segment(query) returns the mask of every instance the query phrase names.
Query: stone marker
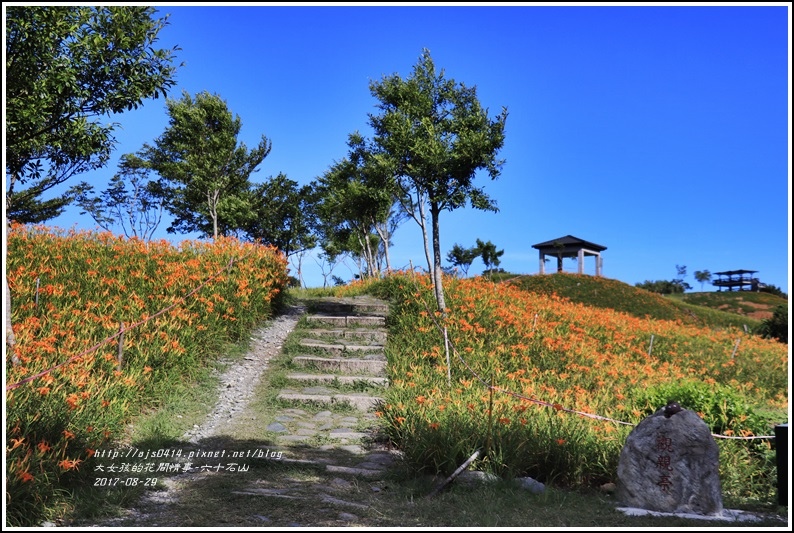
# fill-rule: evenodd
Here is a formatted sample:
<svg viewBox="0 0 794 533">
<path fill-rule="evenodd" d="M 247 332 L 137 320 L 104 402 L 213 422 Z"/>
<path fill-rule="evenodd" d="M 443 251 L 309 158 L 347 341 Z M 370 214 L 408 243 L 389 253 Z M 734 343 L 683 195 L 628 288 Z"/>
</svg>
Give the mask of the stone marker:
<svg viewBox="0 0 794 533">
<path fill-rule="evenodd" d="M 723 510 L 719 474 L 719 449 L 707 425 L 696 413 L 682 408 L 675 402 L 671 402 L 666 406 L 640 422 L 628 436 L 619 458 L 617 497 L 625 505 L 653 511 L 721 515 Z"/>
</svg>

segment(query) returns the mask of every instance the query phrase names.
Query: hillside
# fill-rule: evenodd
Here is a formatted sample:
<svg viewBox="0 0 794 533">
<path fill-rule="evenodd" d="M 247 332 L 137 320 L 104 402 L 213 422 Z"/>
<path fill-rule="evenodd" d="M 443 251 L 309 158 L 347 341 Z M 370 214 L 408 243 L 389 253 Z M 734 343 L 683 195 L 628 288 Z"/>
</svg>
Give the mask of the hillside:
<svg viewBox="0 0 794 533">
<path fill-rule="evenodd" d="M 521 275 L 501 274 L 494 280 L 514 284 L 524 290 L 544 294 L 551 294 L 590 306 L 612 309 L 642 318 L 677 321 L 685 324 L 717 328 L 736 327 L 757 328 L 763 319 L 772 316 L 772 309 L 781 302 L 785 304 L 787 300 L 770 294 L 758 293 L 742 293 L 746 300 L 722 298 L 730 293 L 696 293 L 675 297 L 662 295 L 638 288 L 614 279 L 568 273 L 557 273 L 546 275 Z"/>
<path fill-rule="evenodd" d="M 474 467 L 501 476 L 526 476 L 561 488 L 595 488 L 614 481 L 621 447 L 630 429 L 673 397 L 702 418 L 714 434 L 725 436 L 769 435 L 771 425 L 785 419 L 788 406 L 787 346 L 731 327 L 752 320 L 739 315 L 679 302 L 614 280 L 575 275 L 517 276 L 505 275 L 496 283 L 485 277 L 445 279 L 446 315 L 437 314 L 432 283 L 427 275 L 397 273 L 381 279 L 360 281 L 338 289 L 338 297 L 369 293 L 390 302 L 388 357 L 390 384 L 380 417 L 389 440 L 403 452 L 407 464 L 419 471 L 449 474 L 471 455 L 471 450 L 484 448 L 485 458 Z M 727 440 L 721 444 L 721 468 L 724 472 L 723 493 L 739 500 L 773 501 L 773 469 L 765 447 L 751 457 L 748 442 Z"/>
<path fill-rule="evenodd" d="M 719 310 L 753 318 L 759 320 L 764 320 L 772 317 L 775 308 L 780 305 L 787 306 L 788 299 L 770 293 L 742 291 L 723 291 L 721 292 L 710 292 L 690 293 L 672 296 L 672 298 L 690 304 Z"/>
</svg>

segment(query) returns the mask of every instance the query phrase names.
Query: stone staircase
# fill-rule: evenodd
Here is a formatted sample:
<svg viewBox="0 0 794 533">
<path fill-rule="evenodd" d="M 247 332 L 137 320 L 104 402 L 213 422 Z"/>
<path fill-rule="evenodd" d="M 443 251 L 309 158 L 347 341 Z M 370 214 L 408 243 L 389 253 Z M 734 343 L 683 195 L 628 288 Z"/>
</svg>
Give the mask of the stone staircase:
<svg viewBox="0 0 794 533">
<path fill-rule="evenodd" d="M 295 329 L 303 335 L 299 341 L 300 353 L 292 357 L 289 364 L 292 370 L 285 375 L 287 382 L 276 397 L 288 406 L 268 429 L 280 433 L 276 441 L 282 444 L 296 444 L 319 435 L 342 445 L 360 443 L 367 435 L 355 429 L 374 421 L 374 412 L 382 399 L 381 393 L 388 384 L 385 355 L 387 303 L 370 297 L 361 296 L 352 298 L 320 298 L 307 301 L 302 327 Z M 301 412 L 317 410 L 318 406 L 323 409 L 308 420 L 306 415 L 298 416 Z"/>
</svg>

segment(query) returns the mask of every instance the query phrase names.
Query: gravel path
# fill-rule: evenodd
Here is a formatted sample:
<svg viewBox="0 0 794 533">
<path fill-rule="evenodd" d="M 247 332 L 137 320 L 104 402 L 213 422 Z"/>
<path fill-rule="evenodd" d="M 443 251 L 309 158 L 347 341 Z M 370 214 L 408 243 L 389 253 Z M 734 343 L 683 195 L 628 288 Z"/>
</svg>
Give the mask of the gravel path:
<svg viewBox="0 0 794 533">
<path fill-rule="evenodd" d="M 261 526 L 323 526 L 372 525 L 365 515 L 370 503 L 385 487 L 381 479 L 396 459 L 395 452 L 372 443 L 365 444 L 372 435 L 357 428 L 374 423 L 374 415 L 369 408 L 356 413 L 344 410 L 337 412 L 333 404 L 318 412 L 296 405 L 279 409 L 272 419 L 249 421 L 251 411 L 247 409 L 273 358 L 281 354 L 284 344 L 307 309 L 304 305 L 295 305 L 253 333 L 249 350 L 241 360 L 232 362 L 219 377 L 220 385 L 217 403 L 203 423 L 196 425 L 181 437 L 185 444 L 182 456 L 172 462 L 185 466 L 187 450 L 229 451 L 247 442 L 240 432 L 241 425 L 260 427 L 273 447 L 263 447 L 278 453 L 277 461 L 284 467 L 244 474 L 198 469 L 202 462 L 194 463 L 192 468 L 159 476 L 158 490 L 145 490 L 132 507 L 125 510 L 124 517 L 74 521 L 70 526 L 112 527 Z M 325 396 L 326 387 L 293 385 L 310 402 Z M 297 478 L 289 470 L 291 465 L 306 472 Z M 307 514 L 306 506 L 316 511 Z M 309 441 L 320 438 L 312 446 Z M 306 471 L 315 473 L 307 478 Z"/>
<path fill-rule="evenodd" d="M 219 434 L 234 422 L 236 414 L 244 411 L 251 400 L 263 374 L 267 370 L 269 361 L 280 353 L 284 342 L 295 327 L 300 317 L 305 311 L 305 306 L 292 306 L 261 328 L 252 333 L 252 345 L 243 360 L 232 363 L 220 377 L 219 398 L 212 412 L 201 425 L 196 425 L 184 434 L 182 439 L 192 444 Z M 187 472 L 163 478 L 164 490 L 146 490 L 134 508 L 129 509 L 126 516 L 95 521 L 89 524 L 94 527 L 179 527 L 185 524 L 171 513 L 171 506 L 179 501 L 181 491 L 189 488 L 203 473 Z M 87 524 L 69 524 L 74 526 Z"/>
<path fill-rule="evenodd" d="M 235 414 L 244 411 L 250 401 L 263 373 L 267 370 L 270 359 L 279 354 L 287 337 L 294 329 L 300 317 L 305 311 L 305 306 L 293 306 L 262 328 L 252 333 L 252 346 L 242 361 L 234 363 L 220 376 L 221 387 L 218 401 L 213 411 L 204 423 L 187 432 L 182 438 L 192 443 L 196 443 L 200 440 L 220 433 L 231 424 Z"/>
</svg>

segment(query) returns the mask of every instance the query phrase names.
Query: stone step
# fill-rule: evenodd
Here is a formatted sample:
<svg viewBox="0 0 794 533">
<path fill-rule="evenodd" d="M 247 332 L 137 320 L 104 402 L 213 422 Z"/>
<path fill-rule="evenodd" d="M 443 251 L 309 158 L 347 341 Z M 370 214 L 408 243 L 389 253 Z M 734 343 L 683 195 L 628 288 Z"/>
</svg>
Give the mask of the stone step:
<svg viewBox="0 0 794 533">
<path fill-rule="evenodd" d="M 384 400 L 381 398 L 359 393 L 351 393 L 325 394 L 319 393 L 315 394 L 285 389 L 278 394 L 277 398 L 281 400 L 305 402 L 315 403 L 329 405 L 346 403 L 361 411 L 368 411 L 374 408 Z M 341 438 L 350 438 L 347 436 L 336 435 Z"/>
<path fill-rule="evenodd" d="M 320 370 L 354 374 L 357 375 L 364 374 L 376 376 L 385 374 L 386 368 L 386 359 L 337 358 L 327 358 L 312 356 L 295 356 L 292 360 L 295 364 L 304 368 L 315 368 Z"/>
<path fill-rule="evenodd" d="M 385 326 L 385 317 L 377 316 L 352 316 L 342 315 L 336 316 L 314 315 L 310 315 L 305 318 L 311 323 L 320 324 L 327 324 L 344 327 L 355 326 Z"/>
<path fill-rule="evenodd" d="M 388 386 L 388 379 L 384 377 L 347 375 L 321 374 L 297 373 L 292 373 L 285 376 L 289 379 L 297 381 L 312 383 L 330 383 L 337 382 L 344 385 L 352 385 L 360 382 L 364 382 L 370 385 L 377 386 Z"/>
<path fill-rule="evenodd" d="M 326 470 L 335 474 L 349 475 L 356 477 L 362 477 L 370 479 L 376 479 L 383 478 L 385 474 L 385 470 L 381 469 L 375 469 L 351 467 L 332 465 L 326 465 Z"/>
<path fill-rule="evenodd" d="M 308 304 L 311 313 L 317 313 L 334 314 L 345 315 L 369 315 L 386 316 L 388 313 L 388 304 L 381 302 L 350 299 L 343 300 L 342 299 L 323 299 L 311 300 Z"/>
<path fill-rule="evenodd" d="M 387 332 L 382 330 L 374 329 L 311 329 L 306 332 L 313 336 L 318 337 L 322 336 L 340 339 L 373 341 L 381 344 L 385 344 L 387 337 Z"/>
<path fill-rule="evenodd" d="M 369 345 L 354 344 L 345 342 L 331 343 L 316 339 L 301 339 L 300 345 L 305 347 L 318 349 L 336 354 L 343 352 L 353 352 L 360 353 L 367 352 L 382 351 L 383 347 L 384 346 L 375 344 Z"/>
</svg>

